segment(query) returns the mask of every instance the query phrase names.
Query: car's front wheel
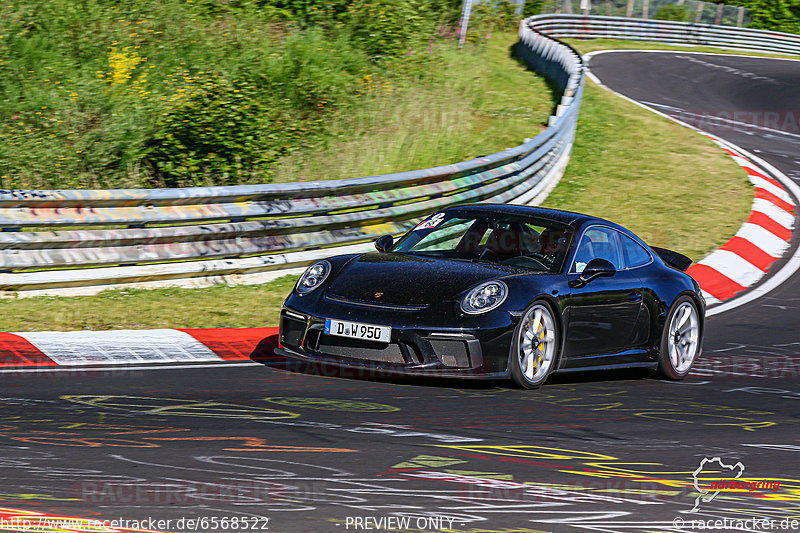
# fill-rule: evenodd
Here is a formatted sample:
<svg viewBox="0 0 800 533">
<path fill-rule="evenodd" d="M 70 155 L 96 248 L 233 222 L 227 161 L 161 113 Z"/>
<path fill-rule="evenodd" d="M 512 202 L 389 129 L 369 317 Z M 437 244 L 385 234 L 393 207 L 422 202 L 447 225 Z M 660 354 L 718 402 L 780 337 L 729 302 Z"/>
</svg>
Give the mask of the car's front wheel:
<svg viewBox="0 0 800 533">
<path fill-rule="evenodd" d="M 556 365 L 559 341 L 558 326 L 551 308 L 545 301 L 536 301 L 525 312 L 515 331 L 510 357 L 510 374 L 514 383 L 522 388 L 531 389 L 538 388 L 548 377 Z"/>
<path fill-rule="evenodd" d="M 659 373 L 665 378 L 675 380 L 683 379 L 689 372 L 699 351 L 700 323 L 698 308 L 695 302 L 689 296 L 682 296 L 676 300 L 668 314 L 662 337 L 659 359 Z"/>
</svg>

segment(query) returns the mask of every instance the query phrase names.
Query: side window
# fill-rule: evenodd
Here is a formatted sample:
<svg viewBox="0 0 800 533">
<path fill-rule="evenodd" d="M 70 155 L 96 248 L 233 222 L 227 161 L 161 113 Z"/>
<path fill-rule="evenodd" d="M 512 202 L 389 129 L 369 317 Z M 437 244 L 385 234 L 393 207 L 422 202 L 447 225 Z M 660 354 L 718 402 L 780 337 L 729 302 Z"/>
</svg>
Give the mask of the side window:
<svg viewBox="0 0 800 533">
<path fill-rule="evenodd" d="M 643 265 L 647 263 L 651 260 L 650 254 L 640 245 L 632 239 L 620 233 L 619 238 L 621 242 L 626 267 L 631 268 Z"/>
<path fill-rule="evenodd" d="M 621 259 L 618 240 L 618 233 L 613 230 L 600 227 L 593 227 L 584 232 L 576 252 L 574 263 L 572 268 L 572 272 L 577 273 L 581 273 L 590 260 L 597 258 L 602 258 L 607 260 L 612 263 L 617 270 L 621 269 Z"/>
</svg>

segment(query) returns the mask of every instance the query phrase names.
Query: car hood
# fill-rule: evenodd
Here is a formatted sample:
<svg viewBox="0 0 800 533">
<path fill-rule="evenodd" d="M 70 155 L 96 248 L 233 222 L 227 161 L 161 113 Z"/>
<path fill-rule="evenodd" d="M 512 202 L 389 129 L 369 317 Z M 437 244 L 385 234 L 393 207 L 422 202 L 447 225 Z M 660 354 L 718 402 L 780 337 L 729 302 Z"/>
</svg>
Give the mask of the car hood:
<svg viewBox="0 0 800 533">
<path fill-rule="evenodd" d="M 350 261 L 336 274 L 327 291 L 328 296 L 337 299 L 380 305 L 424 307 L 451 298 L 481 282 L 527 272 L 513 267 L 395 253 L 366 253 Z"/>
</svg>

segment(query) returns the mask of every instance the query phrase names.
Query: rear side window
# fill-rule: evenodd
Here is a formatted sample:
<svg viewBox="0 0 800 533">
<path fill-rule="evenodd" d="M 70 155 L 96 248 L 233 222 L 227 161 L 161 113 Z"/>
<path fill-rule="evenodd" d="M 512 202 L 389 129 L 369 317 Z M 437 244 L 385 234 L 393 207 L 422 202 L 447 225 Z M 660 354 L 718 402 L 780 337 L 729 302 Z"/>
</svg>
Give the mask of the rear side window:
<svg viewBox="0 0 800 533">
<path fill-rule="evenodd" d="M 576 252 L 574 263 L 572 268 L 572 272 L 579 273 L 583 272 L 584 268 L 592 259 L 599 258 L 606 259 L 618 270 L 622 269 L 617 237 L 619 234 L 614 230 L 602 227 L 593 227 L 585 231 L 582 237 Z"/>
<path fill-rule="evenodd" d="M 623 252 L 625 264 L 627 268 L 631 268 L 643 265 L 647 263 L 651 260 L 650 254 L 640 245 L 637 242 L 625 235 L 621 234 L 619 236 Z"/>
</svg>

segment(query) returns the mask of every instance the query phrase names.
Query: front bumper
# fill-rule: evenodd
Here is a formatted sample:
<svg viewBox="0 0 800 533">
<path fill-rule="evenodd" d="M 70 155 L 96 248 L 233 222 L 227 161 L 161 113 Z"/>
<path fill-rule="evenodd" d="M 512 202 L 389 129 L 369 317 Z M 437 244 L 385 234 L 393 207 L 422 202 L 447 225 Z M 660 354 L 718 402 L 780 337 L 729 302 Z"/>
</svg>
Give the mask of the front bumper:
<svg viewBox="0 0 800 533">
<path fill-rule="evenodd" d="M 359 369 L 381 374 L 498 379 L 507 377 L 508 342 L 505 338 L 510 338 L 507 328 L 472 330 L 393 326 L 389 344 L 333 336 L 324 333 L 324 318 L 285 307 L 280 314 L 280 345 L 276 351 L 278 355 L 299 361 Z"/>
</svg>

